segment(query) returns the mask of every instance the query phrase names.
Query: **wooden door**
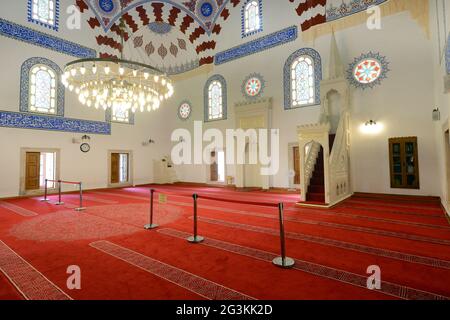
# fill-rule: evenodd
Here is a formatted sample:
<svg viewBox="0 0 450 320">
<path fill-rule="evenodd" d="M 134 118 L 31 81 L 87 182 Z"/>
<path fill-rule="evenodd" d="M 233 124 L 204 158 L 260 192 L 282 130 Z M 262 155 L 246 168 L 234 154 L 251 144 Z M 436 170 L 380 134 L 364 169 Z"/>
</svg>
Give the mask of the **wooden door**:
<svg viewBox="0 0 450 320">
<path fill-rule="evenodd" d="M 299 147 L 297 146 L 298 147 L 293 147 L 293 161 L 295 174 L 294 179 L 294 184 L 298 185 L 299 183 L 300 185 L 300 156 Z"/>
<path fill-rule="evenodd" d="M 389 139 L 390 172 L 391 176 L 391 188 L 420 189 L 419 178 L 418 147 L 417 137 L 408 137 L 406 138 L 395 138 Z"/>
<path fill-rule="evenodd" d="M 111 183 L 119 183 L 120 181 L 120 154 L 118 153 L 112 153 L 111 156 Z"/>
<path fill-rule="evenodd" d="M 36 190 L 40 188 L 40 153 L 38 152 L 27 152 L 26 155 L 26 166 L 25 189 L 27 190 Z"/>
<path fill-rule="evenodd" d="M 214 151 L 212 152 L 211 153 L 211 157 L 212 163 L 210 166 L 210 181 L 217 182 L 218 180 L 218 165 L 217 161 L 216 152 Z"/>
</svg>

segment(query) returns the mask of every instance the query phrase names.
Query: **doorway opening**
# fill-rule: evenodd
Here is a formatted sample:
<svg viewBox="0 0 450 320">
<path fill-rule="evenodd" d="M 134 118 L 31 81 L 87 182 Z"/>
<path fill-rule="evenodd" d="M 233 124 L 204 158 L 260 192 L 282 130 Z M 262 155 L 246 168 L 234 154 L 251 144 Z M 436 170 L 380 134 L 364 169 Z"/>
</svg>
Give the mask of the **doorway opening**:
<svg viewBox="0 0 450 320">
<path fill-rule="evenodd" d="M 58 165 L 59 161 L 59 151 L 50 149 L 33 149 L 23 148 L 21 151 L 21 173 L 21 178 L 20 193 L 24 195 L 35 194 L 40 194 L 45 188 L 45 184 L 46 180 L 50 180 L 47 184 L 48 189 L 56 189 L 56 183 L 52 180 L 57 180 L 59 176 L 59 170 Z"/>
<path fill-rule="evenodd" d="M 226 179 L 226 170 L 225 155 L 225 151 L 221 150 L 216 150 L 218 151 L 212 151 L 211 154 L 211 163 L 209 172 L 210 178 L 211 179 L 209 179 L 211 183 L 225 183 Z"/>
<path fill-rule="evenodd" d="M 109 158 L 110 158 L 109 163 L 109 186 L 119 186 L 128 185 L 132 184 L 132 176 L 131 171 L 132 165 L 131 158 L 132 160 L 131 152 L 125 151 L 110 151 Z"/>
</svg>

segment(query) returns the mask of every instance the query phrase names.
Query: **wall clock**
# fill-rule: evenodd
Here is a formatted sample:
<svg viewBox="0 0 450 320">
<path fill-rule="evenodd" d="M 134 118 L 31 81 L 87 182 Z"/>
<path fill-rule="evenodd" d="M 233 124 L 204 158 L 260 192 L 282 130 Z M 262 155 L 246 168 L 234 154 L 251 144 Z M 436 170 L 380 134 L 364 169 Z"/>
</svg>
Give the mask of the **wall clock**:
<svg viewBox="0 0 450 320">
<path fill-rule="evenodd" d="M 178 112 L 179 119 L 184 120 L 184 121 L 189 119 L 192 112 L 192 108 L 190 103 L 186 101 L 183 101 L 179 107 Z"/>
<path fill-rule="evenodd" d="M 83 143 L 82 145 L 81 143 L 80 150 L 84 153 L 86 153 L 90 151 L 90 145 L 87 143 Z"/>
</svg>

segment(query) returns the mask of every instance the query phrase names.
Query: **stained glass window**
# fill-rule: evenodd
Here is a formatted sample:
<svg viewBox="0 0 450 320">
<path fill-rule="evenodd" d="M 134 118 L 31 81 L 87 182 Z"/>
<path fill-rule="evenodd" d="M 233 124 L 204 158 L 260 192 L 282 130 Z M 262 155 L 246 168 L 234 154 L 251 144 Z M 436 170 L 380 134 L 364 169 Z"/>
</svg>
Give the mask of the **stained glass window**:
<svg viewBox="0 0 450 320">
<path fill-rule="evenodd" d="M 244 16 L 245 34 L 251 33 L 260 30 L 261 23 L 260 19 L 260 15 L 259 2 L 255 0 L 256 1 L 250 1 L 245 7 Z"/>
<path fill-rule="evenodd" d="M 130 123 L 130 110 L 126 108 L 119 104 L 115 105 L 113 105 L 112 110 L 112 115 L 111 120 L 114 122 L 126 123 Z"/>
<path fill-rule="evenodd" d="M 315 87 L 314 64 L 312 58 L 308 56 L 304 55 L 298 58 L 292 63 L 291 68 L 291 83 L 292 81 L 291 92 L 292 106 L 295 107 L 312 104 L 315 103 Z"/>
<path fill-rule="evenodd" d="M 55 8 L 55 0 L 32 0 L 32 19 L 39 22 L 52 26 L 55 26 L 56 11 Z"/>
<path fill-rule="evenodd" d="M 218 80 L 214 80 L 209 86 L 208 92 L 208 96 L 209 104 L 208 102 L 209 110 L 209 117 L 208 115 L 209 120 L 214 120 L 221 119 L 223 116 L 223 102 L 222 95 L 223 97 L 222 85 Z"/>
<path fill-rule="evenodd" d="M 56 114 L 57 88 L 57 79 L 55 71 L 49 67 L 45 65 L 36 65 L 31 69 L 30 76 L 30 88 L 29 111 L 34 112 L 46 113 L 51 114 Z"/>
</svg>

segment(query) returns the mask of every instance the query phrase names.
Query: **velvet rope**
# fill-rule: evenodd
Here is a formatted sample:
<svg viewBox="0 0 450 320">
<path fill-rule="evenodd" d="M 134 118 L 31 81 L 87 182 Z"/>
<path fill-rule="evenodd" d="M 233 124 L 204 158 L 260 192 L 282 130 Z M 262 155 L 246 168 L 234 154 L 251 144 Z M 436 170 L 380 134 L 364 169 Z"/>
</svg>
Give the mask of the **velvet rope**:
<svg viewBox="0 0 450 320">
<path fill-rule="evenodd" d="M 278 207 L 279 203 L 258 202 L 252 201 L 244 201 L 240 200 L 228 199 L 214 197 L 201 195 L 202 194 L 197 194 L 199 199 L 202 199 L 215 201 L 233 203 L 241 204 L 254 205 L 272 207 Z M 184 197 L 188 197 L 192 198 L 194 194 L 178 193 L 174 193 L 168 192 L 161 190 L 155 189 L 151 189 L 149 190 L 154 190 L 155 193 L 167 194 L 168 195 Z"/>
</svg>

